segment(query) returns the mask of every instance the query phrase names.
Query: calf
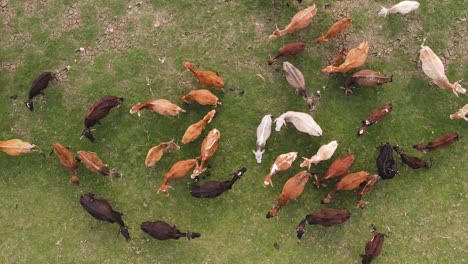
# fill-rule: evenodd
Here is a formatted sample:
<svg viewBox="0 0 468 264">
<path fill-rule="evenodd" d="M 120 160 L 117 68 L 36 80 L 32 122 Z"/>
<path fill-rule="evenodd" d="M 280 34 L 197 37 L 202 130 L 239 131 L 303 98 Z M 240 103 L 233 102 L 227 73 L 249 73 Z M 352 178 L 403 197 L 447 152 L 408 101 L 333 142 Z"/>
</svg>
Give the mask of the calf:
<svg viewBox="0 0 468 264">
<path fill-rule="evenodd" d="M 304 170 L 292 177 L 286 182 L 280 195 L 278 198 L 277 202 L 267 214 L 266 217 L 268 219 L 277 216 L 280 209 L 289 203 L 289 201 L 296 200 L 302 193 L 311 175 L 310 173 Z"/>
<path fill-rule="evenodd" d="M 201 153 L 199 158 L 200 160 L 200 164 L 198 164 L 198 162 L 191 176 L 192 179 L 195 180 L 199 177 L 198 176 L 206 170 L 206 168 L 204 168 L 206 162 L 213 156 L 216 151 L 218 147 L 220 135 L 220 131 L 215 128 L 211 130 L 203 141 L 201 145 Z"/>
<path fill-rule="evenodd" d="M 94 143 L 95 139 L 91 131 L 91 127 L 95 125 L 96 123 L 100 124 L 100 120 L 106 117 L 109 113 L 111 109 L 115 107 L 119 107 L 122 103 L 124 99 L 123 97 L 107 96 L 95 102 L 90 108 L 87 113 L 85 117 L 84 124 L 85 127 L 82 133 L 82 135 L 89 139 L 90 141 Z"/>
<path fill-rule="evenodd" d="M 196 102 L 201 105 L 207 105 L 216 107 L 222 103 L 218 101 L 219 99 L 210 91 L 206 89 L 200 89 L 198 90 L 193 90 L 181 97 L 181 99 L 184 103 L 188 103 L 192 100 Z"/>
<path fill-rule="evenodd" d="M 270 169 L 270 171 L 264 180 L 264 187 L 271 185 L 273 188 L 272 179 L 271 181 L 272 176 L 276 174 L 277 172 L 289 169 L 294 161 L 296 160 L 297 156 L 297 152 L 289 152 L 291 153 L 282 154 L 278 156 L 273 164 Z"/>
<path fill-rule="evenodd" d="M 379 177 L 379 175 L 378 174 L 374 174 L 369 176 L 368 176 L 367 180 L 360 185 L 358 189 L 357 194 L 358 204 L 356 208 L 360 208 L 363 209 L 368 202 L 362 200 L 363 196 L 370 192 L 373 188 L 375 184 Z"/>
<path fill-rule="evenodd" d="M 128 241 L 131 239 L 128 231 L 128 227 L 125 224 L 121 218 L 123 214 L 119 212 L 113 210 L 111 206 L 107 200 L 103 199 L 98 199 L 94 193 L 85 193 L 80 196 L 80 203 L 85 210 L 95 218 L 102 221 L 106 221 L 112 223 L 117 223 L 120 227 L 119 231 L 126 239 Z"/>
<path fill-rule="evenodd" d="M 364 134 L 367 130 L 372 124 L 376 123 L 382 119 L 388 114 L 392 111 L 392 103 L 388 103 L 372 111 L 369 117 L 365 120 L 361 121 L 362 125 L 359 129 L 358 133 L 357 134 L 358 137 Z"/>
<path fill-rule="evenodd" d="M 311 157 L 310 159 L 306 158 L 303 157 L 304 161 L 300 164 L 300 167 L 308 167 L 309 170 L 312 164 L 317 164 L 321 161 L 330 159 L 334 153 L 337 148 L 338 145 L 336 140 L 334 140 L 327 144 L 320 147 L 316 154 Z"/>
<path fill-rule="evenodd" d="M 345 155 L 345 156 L 335 160 L 330 166 L 325 173 L 323 177 L 319 179 L 315 176 L 315 180 L 314 183 L 317 188 L 321 188 L 319 187 L 324 184 L 321 182 L 331 179 L 335 178 L 340 177 L 346 174 L 350 168 L 354 163 L 355 159 L 354 155 L 350 152 L 348 151 L 347 155 Z"/>
<path fill-rule="evenodd" d="M 317 213 L 313 214 L 306 215 L 305 219 L 301 221 L 297 228 L 296 227 L 297 238 L 300 240 L 305 232 L 305 225 L 306 221 L 309 225 L 313 225 L 317 224 L 321 225 L 325 227 L 329 227 L 337 225 L 346 222 L 351 216 L 351 212 L 345 209 L 339 210 L 328 208 L 324 208 Z"/>
<path fill-rule="evenodd" d="M 185 237 L 189 240 L 202 236 L 198 233 L 189 232 L 183 233 L 178 230 L 175 225 L 171 226 L 167 223 L 163 221 L 159 221 L 151 222 L 148 221 L 141 224 L 141 230 L 150 235 L 154 238 L 158 240 L 166 240 L 173 239 L 177 240 L 181 237 Z"/>
<path fill-rule="evenodd" d="M 322 129 L 309 114 L 301 112 L 288 111 L 277 118 L 273 121 L 277 124 L 276 125 L 275 131 L 280 131 L 282 126 L 286 125 L 286 121 L 292 123 L 296 128 L 298 130 L 313 136 L 322 136 Z"/>
<path fill-rule="evenodd" d="M 423 152 L 426 152 L 426 150 L 433 150 L 446 147 L 457 141 L 459 137 L 457 133 L 448 133 L 450 134 L 445 134 L 440 136 L 432 141 L 426 145 L 422 144 L 413 145 L 413 148 Z"/>
<path fill-rule="evenodd" d="M 189 159 L 176 162 L 165 175 L 161 184 L 158 191 L 156 192 L 162 192 L 167 196 L 169 196 L 168 188 L 173 188 L 167 184 L 176 179 L 178 179 L 184 177 L 190 170 L 194 169 L 197 163 L 197 159 Z"/>
<path fill-rule="evenodd" d="M 168 100 L 164 99 L 158 99 L 156 100 L 148 101 L 144 103 L 138 103 L 131 108 L 130 113 L 131 114 L 137 113 L 138 117 L 140 117 L 141 116 L 140 111 L 143 109 L 147 109 L 154 112 L 158 113 L 162 115 L 178 116 L 181 112 L 186 112 L 185 110 L 174 104 Z"/>
<path fill-rule="evenodd" d="M 389 237 L 387 235 L 377 232 L 377 231 L 373 225 L 372 228 L 373 238 L 369 241 L 367 243 L 365 249 L 365 254 L 361 254 L 362 260 L 362 264 L 370 264 L 373 260 L 375 258 L 381 254 L 384 241 L 386 237 Z"/>
<path fill-rule="evenodd" d="M 47 88 L 49 84 L 50 81 L 54 79 L 56 80 L 56 77 L 54 73 L 50 72 L 43 72 L 43 73 L 36 77 L 33 81 L 30 89 L 29 92 L 28 100 L 24 101 L 26 106 L 31 112 L 34 111 L 33 100 L 34 97 L 40 94 L 44 95 L 43 90 Z"/>
<path fill-rule="evenodd" d="M 362 183 L 366 181 L 368 179 L 369 173 L 365 171 L 361 171 L 356 173 L 351 173 L 343 177 L 340 181 L 336 183 L 334 187 L 326 196 L 321 202 L 323 204 L 329 204 L 334 194 L 337 192 L 345 190 L 352 190 L 356 188 Z"/>
<path fill-rule="evenodd" d="M 393 157 L 393 150 L 392 146 L 388 143 L 385 144 L 379 147 L 380 151 L 380 152 L 376 160 L 377 167 L 378 169 L 378 173 L 384 180 L 389 179 L 391 179 L 398 173 L 397 164 L 394 158 Z"/>
<path fill-rule="evenodd" d="M 407 165 L 413 169 L 425 168 L 429 168 L 432 166 L 427 161 L 420 159 L 416 157 L 409 156 L 404 153 L 403 149 L 398 146 L 394 146 L 393 149 L 397 152 L 401 159 L 403 163 L 407 164 Z"/>
<path fill-rule="evenodd" d="M 215 113 L 216 115 L 216 110 L 212 110 L 206 114 L 203 118 L 203 119 L 189 126 L 186 130 L 184 134 L 182 139 L 182 143 L 185 144 L 190 143 L 198 139 L 204 129 L 208 123 L 210 123 L 214 117 Z"/>
<path fill-rule="evenodd" d="M 145 161 L 145 166 L 149 168 L 151 168 L 155 166 L 157 162 L 161 159 L 164 154 L 165 153 L 170 150 L 178 150 L 181 148 L 172 140 L 168 142 L 159 143 L 161 144 L 151 148 L 148 152 Z"/>
<path fill-rule="evenodd" d="M 69 169 L 72 173 L 70 180 L 73 183 L 77 186 L 81 185 L 80 184 L 77 174 L 78 163 L 75 159 L 73 154 L 68 148 L 63 145 L 59 143 L 54 143 L 53 146 L 53 151 L 57 156 L 58 157 L 61 164 Z"/>
<path fill-rule="evenodd" d="M 467 118 L 468 112 L 468 104 L 465 105 L 465 106 L 461 108 L 455 113 L 450 115 L 450 119 L 465 119 L 463 120 L 468 121 L 468 116 Z"/>
<path fill-rule="evenodd" d="M 231 172 L 232 179 L 225 181 L 210 181 L 198 186 L 194 186 L 190 191 L 192 196 L 198 198 L 214 198 L 219 196 L 225 192 L 231 189 L 234 183 L 241 178 L 247 169 L 246 168 L 242 168 L 237 171 L 232 173 Z"/>
<path fill-rule="evenodd" d="M 266 115 L 262 118 L 261 122 L 257 128 L 256 150 L 252 150 L 252 151 L 255 156 L 257 163 L 261 163 L 262 161 L 262 156 L 264 152 L 266 142 L 270 136 L 271 135 L 271 131 L 272 119 L 271 115 Z"/>
</svg>

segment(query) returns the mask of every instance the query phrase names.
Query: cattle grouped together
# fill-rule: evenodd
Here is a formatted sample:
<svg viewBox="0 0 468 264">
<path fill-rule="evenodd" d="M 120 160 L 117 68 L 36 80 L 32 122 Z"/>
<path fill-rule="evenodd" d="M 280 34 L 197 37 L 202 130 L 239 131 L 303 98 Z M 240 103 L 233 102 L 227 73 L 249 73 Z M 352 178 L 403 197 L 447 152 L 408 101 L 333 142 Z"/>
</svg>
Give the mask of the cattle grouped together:
<svg viewBox="0 0 468 264">
<path fill-rule="evenodd" d="M 338 142 L 334 140 L 329 143 L 321 146 L 311 158 L 305 158 L 299 167 L 306 168 L 287 180 L 276 202 L 265 217 L 269 218 L 277 216 L 281 208 L 300 196 L 313 174 L 316 188 L 327 186 L 323 182 L 342 177 L 320 203 L 330 204 L 333 196 L 338 192 L 357 189 L 358 208 L 364 208 L 367 202 L 362 200 L 363 196 L 371 191 L 380 176 L 384 180 L 393 178 L 398 172 L 397 163 L 393 156 L 393 150 L 400 156 L 402 162 L 414 169 L 431 168 L 429 163 L 417 157 L 408 156 L 400 146 L 387 143 L 379 146 L 379 153 L 376 160 L 377 174 L 373 174 L 366 171 L 349 172 L 355 161 L 355 157 L 350 150 L 342 157 L 334 160 L 320 179 L 316 173 L 311 173 L 311 166 L 330 159 L 338 147 Z M 192 170 L 191 178 L 196 181 L 201 174 L 205 172 L 207 163 L 217 150 L 221 133 L 217 128 L 210 130 L 201 144 L 200 156 L 190 159 L 177 161 L 164 176 L 158 191 L 168 196 L 171 181 L 184 177 Z M 72 174 L 70 181 L 79 186 L 77 171 L 80 162 L 88 169 L 111 178 L 117 178 L 123 175 L 112 170 L 95 153 L 82 150 L 78 151 L 76 157 L 66 146 L 55 142 L 53 149 L 61 164 L 70 170 Z M 130 237 L 128 229 L 122 219 L 122 213 L 113 210 L 109 202 L 91 193 L 86 193 L 80 196 L 80 203 L 85 210 L 98 220 L 116 223 L 120 226 L 119 232 L 129 241 Z M 466 92 L 458 82 L 451 84 L 445 76 L 443 65 L 429 47 L 421 45 L 420 57 L 424 73 L 431 78 L 437 86 L 451 90 L 457 95 Z M 340 50 L 331 64 L 322 70 L 323 73 L 346 73 L 365 64 L 369 48 L 368 42 L 364 41 L 346 54 L 344 62 L 341 62 L 346 50 Z M 92 133 L 92 127 L 108 115 L 112 108 L 121 106 L 125 98 L 116 96 L 106 96 L 93 104 L 85 115 L 83 135 L 92 142 L 97 142 Z M 296 229 L 298 239 L 302 238 L 305 232 L 305 224 L 313 225 L 317 224 L 328 227 L 344 223 L 351 217 L 351 212 L 346 209 L 325 208 L 316 213 L 308 215 L 300 223 Z M 291 123 L 298 131 L 320 138 L 324 132 L 309 113 L 287 111 L 274 120 L 277 132 L 287 123 Z M 231 174 L 232 178 L 225 181 L 211 181 L 191 187 L 190 193 L 194 198 L 215 198 L 232 188 L 233 184 L 243 176 L 247 169 L 242 168 Z M 201 237 L 199 233 L 191 232 L 183 232 L 163 221 L 147 222 L 141 223 L 141 230 L 160 240 L 185 238 L 190 239 Z M 353 85 L 368 87 L 382 85 L 392 81 L 392 77 L 365 68 L 347 77 L 344 86 L 345 94 L 353 93 Z M 303 73 L 291 63 L 283 62 L 283 68 L 288 82 L 305 101 L 310 112 L 317 111 L 313 96 L 306 90 Z M 145 109 L 164 115 L 176 116 L 187 111 L 165 99 L 156 99 L 142 103 L 138 103 L 130 109 L 130 113 L 141 115 L 140 111 Z M 269 38 L 273 39 L 308 26 L 317 12 L 316 6 L 312 5 L 296 14 L 283 30 L 276 29 Z M 253 150 L 257 163 L 261 163 L 267 140 L 271 136 L 272 115 L 268 114 L 263 117 L 257 129 L 256 149 Z M 223 92 L 224 80 L 215 72 L 194 69 L 191 63 L 183 61 L 183 66 L 195 76 L 203 87 L 214 87 Z M 273 186 L 272 178 L 276 173 L 289 169 L 299 154 L 295 151 L 278 155 L 263 182 L 264 186 Z M 33 98 L 42 93 L 48 86 L 49 82 L 55 79 L 55 73 L 45 71 L 33 80 L 28 99 L 25 103 L 29 110 L 34 111 Z M 211 110 L 199 121 L 191 125 L 185 130 L 181 143 L 188 144 L 198 139 L 207 125 L 213 120 L 217 111 Z M 185 103 L 194 101 L 201 105 L 216 106 L 221 104 L 216 96 L 208 89 L 191 90 L 180 99 Z M 37 146 L 17 139 L 0 141 L 0 150 L 13 156 L 36 151 Z M 175 141 L 163 142 L 149 150 L 145 160 L 146 167 L 154 167 L 167 151 L 181 149 Z M 370 126 L 381 120 L 393 110 L 393 103 L 387 103 L 371 112 L 359 128 L 357 136 L 362 136 Z M 373 230 L 374 236 L 367 244 L 362 259 L 362 263 L 369 263 L 381 253 L 385 235 Z M 432 150 L 450 145 L 459 138 L 457 133 L 449 133 L 435 139 L 427 145 L 420 144 L 412 146 L 421 151 Z M 346 17 L 333 24 L 329 31 L 317 39 L 317 44 L 331 40 L 351 26 L 352 18 Z M 305 50 L 306 44 L 302 42 L 288 44 L 281 48 L 276 56 L 269 59 L 268 64 L 273 64 L 278 58 L 298 55 Z M 384 16 L 394 13 L 406 14 L 419 7 L 419 3 L 412 1 L 404 1 L 389 9 L 383 8 L 378 15 Z M 466 105 L 449 118 L 467 120 L 468 106 Z"/>
</svg>

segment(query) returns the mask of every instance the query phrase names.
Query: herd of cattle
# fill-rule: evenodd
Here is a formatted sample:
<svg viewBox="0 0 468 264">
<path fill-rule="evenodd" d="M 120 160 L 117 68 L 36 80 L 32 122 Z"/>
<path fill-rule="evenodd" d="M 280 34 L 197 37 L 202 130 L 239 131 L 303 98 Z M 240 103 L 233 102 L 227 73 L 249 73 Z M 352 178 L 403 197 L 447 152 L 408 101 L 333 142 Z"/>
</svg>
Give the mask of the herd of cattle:
<svg viewBox="0 0 468 264">
<path fill-rule="evenodd" d="M 320 179 L 309 172 L 312 165 L 331 159 L 338 146 L 338 141 L 332 141 L 328 144 L 321 146 L 311 158 L 305 158 L 300 167 L 306 169 L 287 180 L 276 203 L 266 216 L 268 218 L 277 216 L 280 209 L 301 195 L 309 179 L 314 178 L 314 185 L 318 188 L 325 186 L 324 182 L 342 177 L 320 203 L 330 204 L 333 196 L 337 192 L 357 189 L 358 208 L 364 208 L 366 204 L 362 199 L 364 195 L 370 192 L 379 178 L 391 179 L 398 173 L 397 164 L 393 156 L 393 150 L 400 156 L 402 162 L 414 169 L 430 168 L 430 164 L 425 160 L 406 155 L 401 147 L 386 143 L 380 147 L 380 152 L 376 160 L 378 174 L 372 174 L 366 171 L 349 172 L 356 158 L 349 149 L 345 156 L 335 159 Z M 273 121 L 271 115 L 265 115 L 257 128 L 256 148 L 253 152 L 258 163 L 262 163 L 262 156 L 274 122 L 278 132 L 287 123 L 291 123 L 297 130 L 312 136 L 322 136 L 323 131 L 310 114 L 303 112 L 287 111 Z M 170 187 L 167 183 L 182 178 L 192 170 L 191 177 L 195 182 L 206 169 L 206 164 L 217 150 L 221 132 L 215 128 L 210 131 L 201 143 L 200 155 L 195 158 L 176 162 L 164 176 L 158 191 L 168 196 Z M 112 170 L 95 153 L 81 150 L 76 155 L 61 143 L 54 143 L 53 150 L 61 164 L 70 170 L 72 174 L 70 181 L 79 186 L 77 171 L 80 162 L 89 170 L 111 178 L 119 178 L 121 174 Z M 90 192 L 80 196 L 80 203 L 86 211 L 99 220 L 117 223 L 120 227 L 120 232 L 126 239 L 130 240 L 128 229 L 122 219 L 122 214 L 113 210 L 109 202 Z M 456 95 L 467 92 L 458 83 L 450 83 L 445 75 L 443 64 L 428 46 L 421 45 L 420 56 L 423 70 L 437 86 L 453 91 Z M 369 46 L 366 40 L 345 55 L 345 50 L 341 50 L 333 60 L 331 65 L 321 71 L 325 73 L 344 73 L 364 65 L 367 57 Z M 107 96 L 93 103 L 85 117 L 83 135 L 92 142 L 96 141 L 91 128 L 108 115 L 110 110 L 121 105 L 125 98 L 116 96 Z M 326 208 L 316 213 L 308 215 L 301 221 L 296 229 L 298 240 L 305 234 L 305 222 L 310 225 L 317 224 L 328 227 L 346 222 L 351 216 L 350 211 Z M 194 185 L 190 192 L 193 197 L 202 198 L 214 198 L 231 189 L 234 183 L 247 171 L 245 167 L 231 174 L 231 179 L 224 181 L 210 181 L 200 185 Z M 190 232 L 183 232 L 163 221 L 142 222 L 141 229 L 158 240 L 186 238 L 191 239 L 200 237 L 200 233 Z M 368 69 L 364 69 L 349 76 L 344 83 L 345 94 L 352 93 L 353 86 L 371 87 L 391 82 L 392 78 Z M 314 99 L 306 89 L 303 73 L 289 62 L 284 62 L 283 67 L 288 82 L 306 102 L 308 109 L 312 112 L 316 110 Z M 165 99 L 157 99 L 142 103 L 138 103 L 131 108 L 130 114 L 137 113 L 140 117 L 140 111 L 144 109 L 164 115 L 176 116 L 187 111 Z M 296 14 L 284 30 L 276 29 L 270 37 L 272 39 L 305 27 L 310 24 L 317 11 L 317 7 L 313 5 Z M 224 80 L 215 72 L 194 69 L 191 63 L 184 62 L 183 66 L 192 73 L 203 87 L 214 87 L 223 92 Z M 290 152 L 277 156 L 264 180 L 264 186 L 273 186 L 272 178 L 276 173 L 289 169 L 297 157 L 297 152 Z M 207 125 L 213 120 L 217 110 L 211 110 L 201 120 L 187 127 L 181 141 L 184 145 L 198 140 Z M 28 99 L 25 103 L 29 111 L 34 111 L 33 98 L 43 93 L 55 76 L 53 72 L 44 72 L 33 80 Z M 0 141 L 0 150 L 12 156 L 38 151 L 37 146 L 18 139 Z M 194 101 L 201 105 L 216 106 L 221 104 L 216 96 L 208 89 L 191 90 L 180 99 L 185 103 Z M 175 141 L 161 143 L 149 150 L 145 162 L 146 167 L 154 167 L 167 151 L 181 149 Z M 362 259 L 362 263 L 369 263 L 381 253 L 385 235 L 378 232 L 373 228 L 374 236 L 367 244 Z M 358 137 L 363 135 L 371 125 L 381 120 L 392 111 L 393 104 L 387 103 L 371 112 L 357 132 Z M 458 140 L 458 133 L 449 133 L 436 138 L 427 145 L 419 144 L 413 146 L 416 150 L 425 151 L 445 147 Z M 317 39 L 317 43 L 328 41 L 344 31 L 351 23 L 351 18 L 346 17 L 334 24 L 326 34 Z M 287 57 L 296 55 L 305 50 L 305 43 L 300 42 L 287 45 L 280 49 L 277 55 L 268 61 L 270 65 L 283 56 Z M 406 14 L 420 6 L 416 1 L 404 1 L 389 9 L 383 8 L 379 15 L 385 16 L 394 13 Z M 468 105 L 465 105 L 460 111 L 450 116 L 451 119 L 467 119 Z"/>
</svg>

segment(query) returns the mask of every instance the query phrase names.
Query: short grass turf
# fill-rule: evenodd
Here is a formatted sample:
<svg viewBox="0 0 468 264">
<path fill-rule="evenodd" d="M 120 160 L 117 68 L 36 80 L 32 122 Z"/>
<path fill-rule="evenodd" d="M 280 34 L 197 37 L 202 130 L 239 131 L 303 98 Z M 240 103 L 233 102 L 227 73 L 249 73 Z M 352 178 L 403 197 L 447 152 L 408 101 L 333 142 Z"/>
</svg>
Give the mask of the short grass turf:
<svg viewBox="0 0 468 264">
<path fill-rule="evenodd" d="M 312 0 L 298 4 L 279 1 L 78 1 L 1 1 L 0 54 L 0 140 L 19 138 L 36 144 L 48 154 L 56 141 L 76 151 L 81 149 L 95 152 L 111 167 L 124 174 L 124 178 L 111 180 L 79 167 L 80 188 L 68 183 L 70 173 L 54 156 L 24 155 L 15 158 L 0 153 L 0 263 L 358 263 L 371 234 L 367 231 L 372 223 L 389 236 L 376 263 L 462 263 L 466 261 L 467 217 L 466 193 L 467 189 L 467 122 L 460 120 L 451 120 L 447 117 L 468 102 L 465 95 L 458 97 L 431 84 L 421 69 L 418 52 L 423 39 L 443 59 L 449 81 L 467 78 L 467 21 L 463 1 L 420 1 L 420 9 L 407 15 L 376 16 L 381 5 L 392 6 L 392 1 L 315 1 L 319 12 L 307 28 L 271 41 L 267 38 L 277 25 L 282 29 L 297 11 L 311 5 Z M 337 139 L 339 146 L 333 158 L 312 168 L 313 173 L 323 174 L 333 159 L 343 155 L 349 147 L 358 159 L 351 170 L 376 172 L 377 145 L 387 142 L 404 147 L 408 153 L 433 162 L 431 170 L 413 170 L 398 162 L 400 174 L 390 181 L 379 181 L 365 200 L 370 202 L 364 210 L 358 209 L 354 192 L 337 193 L 329 206 L 319 202 L 334 185 L 318 190 L 310 183 L 299 198 L 282 209 L 278 219 L 266 219 L 265 215 L 277 198 L 286 180 L 301 170 L 297 159 L 292 168 L 273 177 L 274 187 L 264 188 L 262 182 L 275 158 L 282 153 L 297 151 L 299 156 L 312 156 L 320 146 Z M 175 161 L 199 156 L 201 138 L 175 152 L 167 153 L 153 170 L 145 169 L 144 160 L 148 149 L 162 142 L 181 138 L 186 128 L 203 117 L 212 108 L 181 103 L 180 96 L 201 85 L 182 66 L 182 61 L 191 61 L 200 68 L 217 71 L 225 81 L 225 92 L 214 91 L 222 103 L 213 122 L 208 125 L 202 137 L 215 127 L 221 131 L 220 147 L 209 162 L 210 170 L 200 180 L 227 180 L 230 172 L 244 166 L 249 170 L 229 192 L 214 200 L 192 198 L 189 192 L 189 177 L 172 183 L 175 188 L 168 197 L 155 193 L 164 174 Z M 272 132 L 261 164 L 257 164 L 251 151 L 255 146 L 256 128 L 265 113 L 277 116 L 286 111 L 307 111 L 305 104 L 288 84 L 282 71 L 281 59 L 270 67 L 266 62 L 283 45 L 301 40 L 307 44 L 306 51 L 288 60 L 302 71 L 310 92 L 320 90 L 322 96 L 314 117 L 323 129 L 323 137 L 312 137 L 297 131 L 290 124 L 280 132 Z M 371 46 L 365 67 L 394 76 L 393 82 L 377 88 L 356 88 L 352 95 L 345 96 L 341 89 L 345 76 L 330 77 L 319 72 L 342 46 L 352 49 L 366 39 Z M 131 243 L 117 235 L 117 225 L 97 221 L 81 208 L 78 197 L 85 192 L 93 192 L 109 201 L 117 211 L 122 211 L 132 237 Z M 125 96 L 125 102 L 95 127 L 96 145 L 80 138 L 85 113 L 92 103 L 106 95 Z M 296 240 L 295 227 L 304 216 L 326 207 L 350 209 L 352 216 L 348 222 L 334 227 L 309 226 L 301 242 Z M 157 242 L 139 229 L 140 222 L 164 220 L 184 230 L 201 232 L 201 239 Z M 23 104 L 33 79 L 42 72 L 60 70 L 68 65 L 72 67 L 61 83 L 53 82 L 42 97 L 35 98 L 35 112 L 29 112 Z M 141 119 L 127 112 L 134 103 L 157 98 L 168 99 L 188 110 L 177 118 L 143 111 Z M 447 132 L 459 132 L 460 140 L 447 148 L 424 154 L 417 153 L 410 145 L 428 141 Z M 393 102 L 393 112 L 358 139 L 355 135 L 360 123 L 371 111 L 387 102 Z M 344 35 L 319 45 L 314 41 L 344 15 L 352 16 L 353 23 Z"/>
</svg>

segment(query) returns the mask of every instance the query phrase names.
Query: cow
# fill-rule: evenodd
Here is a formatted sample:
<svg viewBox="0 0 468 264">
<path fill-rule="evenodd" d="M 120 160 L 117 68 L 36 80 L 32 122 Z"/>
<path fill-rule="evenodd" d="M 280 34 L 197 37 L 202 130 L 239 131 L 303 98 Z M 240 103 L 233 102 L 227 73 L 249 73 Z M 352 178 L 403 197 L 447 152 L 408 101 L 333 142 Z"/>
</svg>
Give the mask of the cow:
<svg viewBox="0 0 468 264">
<path fill-rule="evenodd" d="M 275 130 L 279 132 L 282 126 L 286 125 L 286 121 L 292 123 L 296 128 L 298 130 L 313 136 L 322 136 L 322 130 L 320 126 L 316 123 L 312 116 L 306 113 L 300 112 L 288 111 L 277 118 L 273 121 L 277 124 Z"/>
<path fill-rule="evenodd" d="M 289 169 L 294 161 L 296 160 L 297 156 L 297 152 L 290 152 L 288 153 L 282 154 L 278 156 L 272 166 L 271 165 L 270 171 L 267 175 L 264 180 L 264 187 L 271 185 L 273 188 L 272 179 L 271 181 L 272 176 L 276 174 L 277 172 Z"/>
<path fill-rule="evenodd" d="M 264 152 L 266 142 L 270 136 L 271 134 L 272 117 L 269 113 L 269 115 L 265 115 L 262 119 L 258 127 L 257 128 L 256 150 L 252 150 L 252 151 L 255 156 L 257 163 L 261 163 L 262 161 L 262 156 Z"/>
<path fill-rule="evenodd" d="M 100 120 L 106 117 L 109 113 L 111 109 L 115 107 L 119 107 L 122 103 L 124 99 L 123 97 L 111 96 L 106 96 L 95 102 L 90 108 L 87 113 L 85 117 L 84 124 L 85 127 L 82 133 L 82 135 L 89 139 L 89 140 L 94 143 L 95 139 L 90 128 L 96 124 L 100 124 Z"/>
<path fill-rule="evenodd" d="M 320 147 L 316 154 L 311 157 L 310 159 L 303 157 L 304 160 L 300 165 L 301 168 L 307 167 L 309 169 L 312 164 L 317 164 L 321 161 L 327 160 L 331 158 L 337 148 L 338 144 L 336 140 L 334 140 L 327 144 Z"/>
</svg>

